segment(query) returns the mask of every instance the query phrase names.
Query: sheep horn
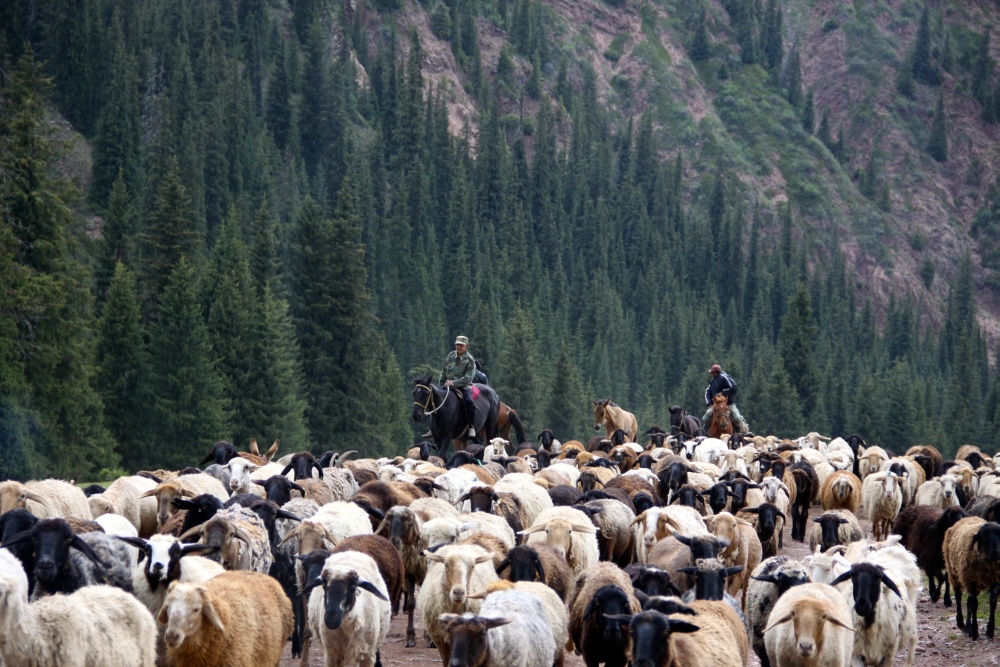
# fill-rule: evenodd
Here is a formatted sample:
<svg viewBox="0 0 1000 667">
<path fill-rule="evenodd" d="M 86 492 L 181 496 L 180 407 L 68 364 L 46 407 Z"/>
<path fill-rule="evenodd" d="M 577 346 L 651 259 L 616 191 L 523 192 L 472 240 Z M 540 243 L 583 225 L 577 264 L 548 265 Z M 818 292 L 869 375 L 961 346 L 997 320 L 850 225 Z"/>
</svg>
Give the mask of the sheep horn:
<svg viewBox="0 0 1000 667">
<path fill-rule="evenodd" d="M 301 519 L 293 514 L 283 509 L 279 509 L 276 515 L 277 517 L 294 521 L 301 521 Z"/>
<path fill-rule="evenodd" d="M 242 541 L 248 545 L 252 545 L 253 539 L 245 530 L 238 526 L 233 526 L 233 537 Z"/>
<path fill-rule="evenodd" d="M 339 468 L 343 467 L 343 462 L 350 457 L 358 454 L 358 451 L 354 450 L 348 450 L 340 455 L 339 457 L 336 457 L 336 462 L 335 467 Z"/>
<path fill-rule="evenodd" d="M 45 498 L 34 492 L 29 490 L 25 490 L 25 497 L 30 500 L 37 503 L 47 507 L 49 506 Z"/>
<path fill-rule="evenodd" d="M 204 529 L 204 525 L 199 525 L 191 528 L 180 535 L 178 539 L 182 542 L 194 537 L 199 536 L 203 533 Z"/>
</svg>

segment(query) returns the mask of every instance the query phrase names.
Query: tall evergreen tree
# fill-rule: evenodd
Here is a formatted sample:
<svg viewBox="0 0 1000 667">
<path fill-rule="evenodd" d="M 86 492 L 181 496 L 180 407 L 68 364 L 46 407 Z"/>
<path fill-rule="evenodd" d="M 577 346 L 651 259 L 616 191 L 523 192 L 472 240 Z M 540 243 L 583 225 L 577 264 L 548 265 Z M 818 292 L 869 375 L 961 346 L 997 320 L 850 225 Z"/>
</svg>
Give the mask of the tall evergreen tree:
<svg viewBox="0 0 1000 667">
<path fill-rule="evenodd" d="M 801 402 L 803 415 L 808 419 L 817 405 L 820 378 L 814 354 L 814 337 L 817 331 L 813 317 L 809 293 L 804 285 L 799 284 L 794 295 L 789 300 L 787 312 L 782 321 L 781 330 L 779 337 L 779 352 L 781 363 L 788 373 L 789 381 L 794 388 Z"/>
<path fill-rule="evenodd" d="M 95 274 L 98 297 L 103 298 L 107 293 L 118 263 L 128 266 L 134 261 L 134 245 L 136 232 L 135 215 L 132 199 L 124 181 L 124 171 L 120 170 L 108 201 L 103 230 L 103 247 Z"/>
<path fill-rule="evenodd" d="M 589 416 L 582 378 L 579 370 L 572 360 L 564 343 L 557 359 L 550 385 L 551 389 L 545 415 L 543 426 L 552 430 L 556 437 L 564 440 L 577 437 L 584 432 L 586 420 Z"/>
<path fill-rule="evenodd" d="M 932 158 L 939 162 L 946 162 L 948 158 L 948 148 L 946 118 L 945 117 L 943 93 L 940 93 L 933 121 L 927 149 Z"/>
<path fill-rule="evenodd" d="M 915 42 L 912 69 L 913 76 L 916 81 L 929 85 L 939 85 L 941 81 L 940 73 L 933 65 L 931 61 L 931 39 L 929 21 L 929 5 L 925 4 L 924 10 L 921 18 Z"/>
<path fill-rule="evenodd" d="M 802 122 L 804 130 L 811 135 L 815 128 L 815 120 L 814 97 L 812 88 L 810 88 L 806 98 L 802 113 Z"/>
<path fill-rule="evenodd" d="M 533 429 L 536 422 L 541 416 L 543 408 L 538 403 L 538 384 L 540 379 L 537 371 L 539 360 L 534 328 L 528 312 L 518 304 L 509 322 L 505 346 L 500 356 L 498 386 L 504 402 L 517 411 L 521 419 L 529 430 Z"/>
<path fill-rule="evenodd" d="M 708 36 L 706 22 L 706 13 L 703 9 L 701 15 L 689 52 L 689 55 L 692 61 L 702 61 L 711 57 L 711 45 Z"/>
</svg>

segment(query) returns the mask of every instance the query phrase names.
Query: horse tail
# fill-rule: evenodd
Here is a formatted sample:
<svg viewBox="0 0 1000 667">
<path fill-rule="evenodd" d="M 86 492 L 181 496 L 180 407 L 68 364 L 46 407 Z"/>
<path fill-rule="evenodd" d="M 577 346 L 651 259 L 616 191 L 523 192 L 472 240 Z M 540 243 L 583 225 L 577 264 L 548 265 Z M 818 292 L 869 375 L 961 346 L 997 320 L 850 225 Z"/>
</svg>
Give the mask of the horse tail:
<svg viewBox="0 0 1000 667">
<path fill-rule="evenodd" d="M 508 420 L 513 427 L 518 440 L 519 445 L 527 442 L 527 440 L 523 425 L 516 411 L 512 409 L 508 409 Z"/>
</svg>

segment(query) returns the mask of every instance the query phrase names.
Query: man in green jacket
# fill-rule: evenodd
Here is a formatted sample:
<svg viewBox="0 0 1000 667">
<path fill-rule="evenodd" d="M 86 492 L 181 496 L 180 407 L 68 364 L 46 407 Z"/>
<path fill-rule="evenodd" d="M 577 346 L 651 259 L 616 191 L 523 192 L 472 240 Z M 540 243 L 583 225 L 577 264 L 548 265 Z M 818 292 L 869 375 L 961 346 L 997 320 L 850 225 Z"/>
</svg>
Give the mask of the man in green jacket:
<svg viewBox="0 0 1000 667">
<path fill-rule="evenodd" d="M 458 389 L 462 393 L 466 416 L 469 426 L 468 436 L 472 438 L 476 437 L 475 422 L 475 406 L 472 395 L 472 387 L 476 370 L 475 360 L 468 351 L 468 337 L 461 335 L 455 339 L 455 350 L 449 353 L 438 382 L 446 387 Z"/>
</svg>

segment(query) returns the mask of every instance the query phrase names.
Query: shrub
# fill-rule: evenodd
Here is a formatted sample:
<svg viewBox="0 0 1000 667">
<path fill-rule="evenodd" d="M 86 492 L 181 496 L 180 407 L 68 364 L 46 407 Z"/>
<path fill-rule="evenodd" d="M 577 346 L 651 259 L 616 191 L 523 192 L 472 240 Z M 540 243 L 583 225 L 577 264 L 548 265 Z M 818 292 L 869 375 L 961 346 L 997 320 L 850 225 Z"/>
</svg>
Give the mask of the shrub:
<svg viewBox="0 0 1000 667">
<path fill-rule="evenodd" d="M 613 62 L 618 62 L 624 52 L 624 49 L 628 39 L 628 34 L 622 33 L 615 36 L 608 48 L 604 52 L 604 57 Z"/>
</svg>

